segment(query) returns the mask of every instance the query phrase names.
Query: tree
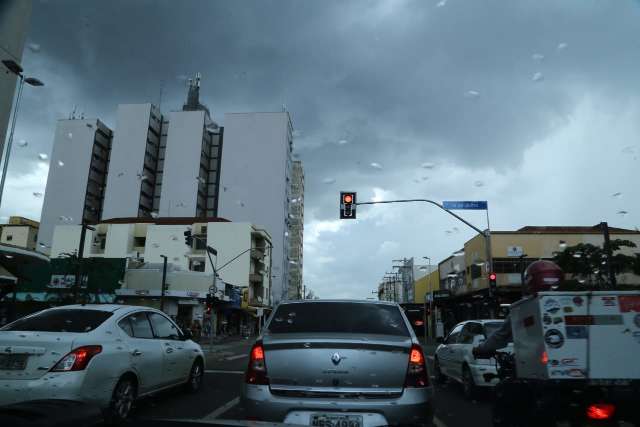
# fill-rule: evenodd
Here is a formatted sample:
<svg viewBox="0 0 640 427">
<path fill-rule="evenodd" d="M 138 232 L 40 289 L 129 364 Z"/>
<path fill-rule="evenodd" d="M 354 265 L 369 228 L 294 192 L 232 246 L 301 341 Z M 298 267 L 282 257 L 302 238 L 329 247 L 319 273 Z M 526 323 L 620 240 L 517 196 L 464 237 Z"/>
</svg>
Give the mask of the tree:
<svg viewBox="0 0 640 427">
<path fill-rule="evenodd" d="M 581 243 L 575 246 L 567 247 L 564 251 L 557 253 L 554 257 L 554 261 L 562 268 L 564 272 L 572 275 L 581 283 L 588 285 L 602 285 L 607 283 L 607 253 L 602 247 L 590 244 Z M 623 248 L 635 248 L 636 244 L 630 240 L 615 239 L 610 242 L 612 254 L 611 266 L 615 274 L 619 274 L 625 272 L 632 272 L 635 274 L 640 274 L 640 252 L 633 255 L 627 255 L 620 253 L 615 253 Z"/>
</svg>

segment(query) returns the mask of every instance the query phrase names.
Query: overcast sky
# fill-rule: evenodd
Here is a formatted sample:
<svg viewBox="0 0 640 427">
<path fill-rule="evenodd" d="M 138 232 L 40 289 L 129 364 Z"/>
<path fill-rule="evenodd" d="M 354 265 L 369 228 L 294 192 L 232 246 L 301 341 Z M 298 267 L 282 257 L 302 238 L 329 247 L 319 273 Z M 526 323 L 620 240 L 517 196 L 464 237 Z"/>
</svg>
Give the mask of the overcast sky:
<svg viewBox="0 0 640 427">
<path fill-rule="evenodd" d="M 475 233 L 430 205 L 390 205 L 359 208 L 357 221 L 338 221 L 338 191 L 357 190 L 359 201 L 417 196 L 437 200 L 489 200 L 491 229 L 509 230 L 528 225 L 593 225 L 604 220 L 617 227 L 640 227 L 640 3 L 635 0 L 516 0 L 210 1 L 34 1 L 33 15 L 23 63 L 26 73 L 44 80 L 45 88 L 25 88 L 1 217 L 16 214 L 39 219 L 48 166 L 38 155 L 50 155 L 56 120 L 68 117 L 74 105 L 88 117 L 97 117 L 113 128 L 117 103 L 160 102 L 163 112 L 179 109 L 185 97 L 185 77 L 202 72 L 201 98 L 221 125 L 224 112 L 280 111 L 285 103 L 296 129 L 295 154 L 303 160 L 306 173 L 304 283 L 322 297 L 369 297 L 395 258 L 429 256 L 435 264 L 459 248 Z M 484 212 L 462 213 L 484 229 Z"/>
</svg>

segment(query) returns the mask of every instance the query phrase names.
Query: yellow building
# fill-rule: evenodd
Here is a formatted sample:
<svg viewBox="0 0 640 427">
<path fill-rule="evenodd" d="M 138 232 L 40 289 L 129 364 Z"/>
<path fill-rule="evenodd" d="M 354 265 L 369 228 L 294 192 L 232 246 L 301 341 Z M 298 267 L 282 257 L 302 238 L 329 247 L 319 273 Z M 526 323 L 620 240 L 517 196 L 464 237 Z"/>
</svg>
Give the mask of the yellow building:
<svg viewBox="0 0 640 427">
<path fill-rule="evenodd" d="M 570 226 L 550 227 L 527 226 L 515 231 L 492 231 L 491 236 L 491 252 L 493 260 L 493 269 L 497 276 L 497 285 L 505 287 L 512 286 L 518 288 L 521 284 L 521 273 L 528 264 L 539 259 L 552 259 L 555 253 L 560 252 L 566 247 L 576 245 L 580 243 L 603 246 L 603 234 L 597 227 L 582 227 Z M 471 292 L 488 287 L 485 238 L 481 235 L 477 235 L 464 244 L 466 292 Z M 619 252 L 630 256 L 635 252 L 640 252 L 640 232 L 632 230 L 609 227 L 611 240 L 618 239 L 630 240 L 639 247 L 631 250 L 626 249 Z M 630 273 L 625 273 L 617 276 L 618 284 L 640 284 L 640 278 Z"/>
<path fill-rule="evenodd" d="M 436 268 L 434 271 L 419 279 L 414 282 L 414 303 L 424 303 L 426 295 L 433 291 L 440 289 L 439 270 Z"/>
</svg>

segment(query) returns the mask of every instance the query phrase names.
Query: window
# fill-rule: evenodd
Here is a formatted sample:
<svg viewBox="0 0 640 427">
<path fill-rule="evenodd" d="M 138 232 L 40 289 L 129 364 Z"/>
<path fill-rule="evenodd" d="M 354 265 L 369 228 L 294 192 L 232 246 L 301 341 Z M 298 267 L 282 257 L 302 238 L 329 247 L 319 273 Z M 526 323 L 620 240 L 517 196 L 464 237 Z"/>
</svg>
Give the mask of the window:
<svg viewBox="0 0 640 427">
<path fill-rule="evenodd" d="M 146 237 L 134 237 L 134 241 L 133 246 L 136 247 L 144 247 L 146 244 Z"/>
<path fill-rule="evenodd" d="M 380 304 L 354 303 L 344 302 L 312 302 L 308 303 L 281 304 L 267 327 L 271 334 L 286 333 L 341 333 L 374 334 L 402 336 L 409 336 L 404 319 L 398 307 Z"/>
<path fill-rule="evenodd" d="M 82 309 L 48 309 L 18 320 L 0 329 L 4 331 L 29 331 L 52 332 L 67 332 L 80 333 L 89 332 L 95 329 L 111 316 L 111 312 L 98 310 Z"/>
<path fill-rule="evenodd" d="M 7 241 L 12 241 L 13 236 L 11 235 L 7 235 L 6 238 Z"/>
<path fill-rule="evenodd" d="M 474 322 L 465 324 L 463 328 L 459 339 L 459 343 L 464 344 L 472 344 L 473 338 L 477 335 L 483 335 L 483 330 L 481 324 Z"/>
<path fill-rule="evenodd" d="M 194 271 L 200 272 L 204 272 L 205 270 L 205 264 L 204 259 L 193 259 L 191 260 L 190 261 L 189 270 Z"/>
<path fill-rule="evenodd" d="M 180 332 L 176 326 L 165 317 L 157 313 L 149 313 L 149 318 L 153 327 L 153 330 L 155 338 L 176 340 L 180 339 Z"/>
<path fill-rule="evenodd" d="M 133 334 L 134 338 L 153 338 L 153 333 L 148 319 L 145 313 L 136 313 L 131 315 L 127 318 L 130 322 L 131 327 Z"/>
<path fill-rule="evenodd" d="M 445 344 L 453 344 L 457 343 L 458 339 L 459 336 L 462 330 L 463 326 L 461 323 L 460 325 L 458 325 L 452 330 L 448 336 L 445 341 Z"/>
<path fill-rule="evenodd" d="M 132 337 L 134 336 L 133 331 L 129 317 L 122 319 L 118 324 L 118 325 L 128 336 Z"/>
<path fill-rule="evenodd" d="M 502 326 L 502 322 L 492 322 L 490 323 L 485 323 L 484 326 L 484 333 L 487 338 L 489 337 L 498 330 Z M 512 340 L 508 341 L 512 343 Z"/>
</svg>

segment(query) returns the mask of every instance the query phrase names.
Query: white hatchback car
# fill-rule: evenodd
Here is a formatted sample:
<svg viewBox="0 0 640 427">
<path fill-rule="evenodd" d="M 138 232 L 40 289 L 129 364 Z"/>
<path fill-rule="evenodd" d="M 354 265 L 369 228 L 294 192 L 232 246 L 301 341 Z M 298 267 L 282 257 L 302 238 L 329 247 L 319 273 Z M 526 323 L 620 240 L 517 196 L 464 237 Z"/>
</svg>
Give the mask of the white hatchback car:
<svg viewBox="0 0 640 427">
<path fill-rule="evenodd" d="M 184 383 L 191 392 L 201 388 L 205 358 L 201 347 L 190 339 L 190 333 L 181 331 L 163 312 L 147 307 L 115 305 L 71 305 L 49 309 L 27 316 L 0 328 L 0 405 L 38 399 L 66 399 L 90 402 L 104 408 L 106 416 L 115 422 L 128 416 L 136 398 Z"/>
<path fill-rule="evenodd" d="M 497 379 L 487 382 L 482 375 L 487 373 L 496 374 L 495 359 L 475 359 L 471 350 L 482 342 L 502 325 L 503 319 L 488 319 L 486 320 L 473 320 L 462 322 L 456 325 L 437 348 L 434 359 L 434 372 L 437 382 L 443 383 L 447 377 L 462 383 L 465 396 L 472 399 L 480 387 L 491 387 L 497 383 Z M 504 350 L 511 352 L 514 344 L 510 343 Z"/>
</svg>

